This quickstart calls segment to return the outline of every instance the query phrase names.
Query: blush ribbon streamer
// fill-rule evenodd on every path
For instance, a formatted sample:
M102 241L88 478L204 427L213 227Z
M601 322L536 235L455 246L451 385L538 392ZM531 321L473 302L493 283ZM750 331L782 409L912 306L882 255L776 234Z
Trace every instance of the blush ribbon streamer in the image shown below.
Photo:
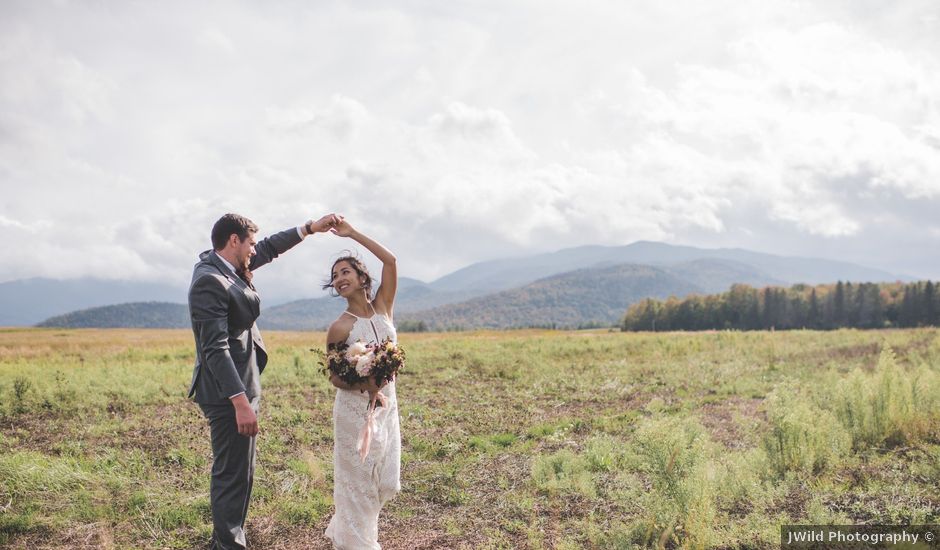
M375 423L374 419L376 412L376 404L377 400L383 408L387 408L387 399L381 392L377 392L372 397L370 401L366 421L363 426L360 435L357 447L359 454L361 463L363 463L369 451L373 433L375 430Z

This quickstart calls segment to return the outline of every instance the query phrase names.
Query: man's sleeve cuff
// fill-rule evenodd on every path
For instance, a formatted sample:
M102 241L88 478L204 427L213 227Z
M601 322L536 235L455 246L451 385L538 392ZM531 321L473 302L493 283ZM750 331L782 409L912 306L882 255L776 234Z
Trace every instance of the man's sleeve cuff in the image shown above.
M302 226L297 226L297 232L301 239L302 239L306 236L304 233L304 227Z
M242 391L242 392L237 393L229 397L230 400L241 395L245 394L247 392Z

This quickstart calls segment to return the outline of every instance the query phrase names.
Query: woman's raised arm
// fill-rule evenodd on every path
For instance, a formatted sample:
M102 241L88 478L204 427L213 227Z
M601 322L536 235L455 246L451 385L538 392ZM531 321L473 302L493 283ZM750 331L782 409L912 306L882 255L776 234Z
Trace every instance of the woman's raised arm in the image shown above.
M351 238L362 245L380 260L383 265L380 285L376 293L375 300L384 307L389 318L393 318L393 309L394 301L397 290L397 260L393 253L377 242L353 228L347 221L344 220L334 226L330 231L338 236Z

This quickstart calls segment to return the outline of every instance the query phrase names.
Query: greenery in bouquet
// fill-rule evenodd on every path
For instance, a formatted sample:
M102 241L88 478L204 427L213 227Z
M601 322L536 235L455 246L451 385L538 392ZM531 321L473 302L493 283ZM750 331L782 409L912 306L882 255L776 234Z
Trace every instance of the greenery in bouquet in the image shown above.
M393 381L405 364L405 352L403 348L390 340L386 339L375 348L374 357L370 374L375 377L377 384Z
M334 374L344 382L348 384L355 384L363 381L364 379L358 375L355 369L355 365L350 363L346 358L347 351L350 346L346 342L328 344L326 353L319 349L313 349L314 353L320 356L321 371L328 377Z

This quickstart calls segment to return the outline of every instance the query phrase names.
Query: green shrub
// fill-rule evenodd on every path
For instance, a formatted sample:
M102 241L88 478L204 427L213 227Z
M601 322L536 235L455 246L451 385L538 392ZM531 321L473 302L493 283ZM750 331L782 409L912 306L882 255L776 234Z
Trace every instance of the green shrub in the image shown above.
M648 421L637 430L634 443L637 465L649 478L653 490L647 497L647 510L651 515L648 522L637 525L633 535L643 544L671 544L694 548L710 547L718 541L714 529L716 517L716 481L713 444L700 424L693 418L670 417Z
M622 461L622 451L619 449L623 446L615 440L609 437L594 437L586 443L584 454L588 464L589 469L594 472L610 472L615 470Z
M27 412L29 408L27 401L27 396L32 388L32 382L28 379L21 377L16 377L13 382L13 394L11 404L11 409L14 414L19 414Z
M925 437L938 420L938 406L940 402L940 384L936 373L923 367L906 371L899 366L891 349L887 347L882 353L874 373L869 375L857 370L839 385L834 397L836 414L851 435L855 450L873 446L909 444Z
M839 461L849 450L850 439L845 430L834 415L813 405L808 399L800 397L791 389L778 389L767 399L767 414L770 425L770 430L763 439L763 447L766 452L771 472L781 479L788 472L795 472L802 475L810 475L818 473Z
M717 487L717 500L719 508L733 515L740 516L756 511L760 511L770 504L774 488L766 474L770 470L766 453L762 448L753 448L742 452L728 452L717 458L720 465Z

